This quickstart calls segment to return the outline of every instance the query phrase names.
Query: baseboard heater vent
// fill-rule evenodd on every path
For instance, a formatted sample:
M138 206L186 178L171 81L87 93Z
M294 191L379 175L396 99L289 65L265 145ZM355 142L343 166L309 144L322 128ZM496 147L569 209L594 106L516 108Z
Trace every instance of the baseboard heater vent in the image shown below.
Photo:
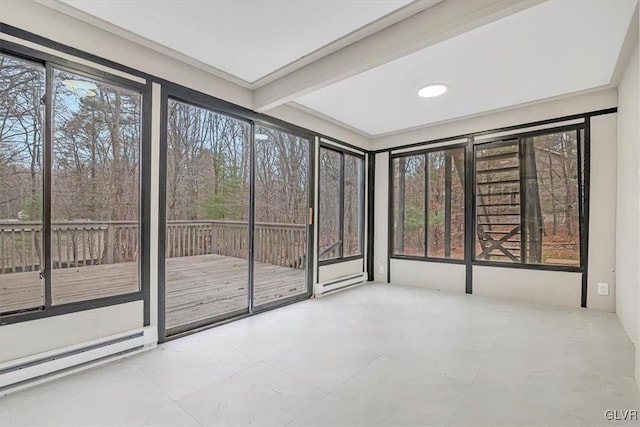
M143 349L145 345L143 331L136 332L112 337L106 340L77 348L69 348L55 352L49 352L36 356L0 364L0 395L21 389L34 383L39 383L51 378L60 376L66 372L78 370Z
M354 275L346 276L338 279L316 284L314 288L314 295L317 297L325 295L342 290L360 285L367 281L367 273L360 273Z

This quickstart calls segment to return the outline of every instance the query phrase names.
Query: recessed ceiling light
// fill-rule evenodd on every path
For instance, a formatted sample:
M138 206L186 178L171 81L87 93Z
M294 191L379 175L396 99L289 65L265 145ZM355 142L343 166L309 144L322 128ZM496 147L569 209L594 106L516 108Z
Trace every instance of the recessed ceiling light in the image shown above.
M418 96L427 98L440 96L446 92L448 88L445 84L429 84L418 90Z

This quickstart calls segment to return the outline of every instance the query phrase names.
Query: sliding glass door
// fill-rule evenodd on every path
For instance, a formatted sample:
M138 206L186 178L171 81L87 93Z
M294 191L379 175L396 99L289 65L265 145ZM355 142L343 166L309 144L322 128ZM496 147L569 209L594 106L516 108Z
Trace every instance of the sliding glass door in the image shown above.
M202 323L209 323L249 312L249 202L250 180L250 123L206 109L169 99L167 117L166 205L165 252L165 306L166 326L168 334L179 332Z
M308 293L308 252L309 243L308 234L311 211L309 202L310 152L310 140L275 128L258 125L255 132L255 217L253 291L253 304L256 308L272 305L304 295Z
M163 315L161 333L167 336L292 301L309 295L309 240L311 139L219 112L202 105L172 98L166 93L166 132L164 184L162 194L165 218L161 238L164 254L160 277L165 287L160 303Z

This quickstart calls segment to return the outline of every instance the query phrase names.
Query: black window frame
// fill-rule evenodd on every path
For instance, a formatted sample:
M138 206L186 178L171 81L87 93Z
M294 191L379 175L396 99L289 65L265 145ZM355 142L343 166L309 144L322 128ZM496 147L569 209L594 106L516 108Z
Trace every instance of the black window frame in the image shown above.
M283 299L259 305L253 305L254 278L253 273L253 254L255 250L255 198L250 196L249 217L249 290L248 294L249 309L225 314L219 317L210 317L167 329L166 320L166 190L167 147L168 139L167 126L168 120L169 100L175 101L223 115L251 124L250 141L250 155L251 195L255 193L255 165L254 161L256 145L256 126L264 127L294 135L309 142L309 170L307 196L309 208L312 212L316 210L314 202L316 137L320 135L304 128L247 109L190 88L171 83L163 82L160 92L160 119L159 186L160 192L158 200L158 297L157 304L158 312L157 327L159 343L163 343L210 328L308 299L313 295L313 267L310 256L307 259L306 292ZM307 254L312 254L315 247L314 223L307 221Z
M553 265L547 264L527 264L496 262L473 259L474 237L475 230L471 233L465 233L465 260L461 264L465 264L465 293L473 295L473 267L478 266L521 269L527 270L567 272L581 274L581 308L587 308L589 248L590 204L591 146L591 118L618 113L617 106L545 119L461 134L370 151L369 155L374 159L379 154L387 154L387 176L390 198L392 181L392 158L397 155L411 152L415 153L428 150L432 147L450 145L462 141L461 145L465 145L465 187L473 190L465 192L465 228L470 231L473 227L475 215L475 190L474 177L475 173L474 154L474 144L485 142L517 138L521 136L534 136L540 133L551 133L577 127L582 129L578 146L578 161L581 168L578 178L581 184L578 195L580 246L580 266ZM391 283L392 259L401 259L439 263L451 263L451 260L435 259L425 259L420 257L392 256L392 204L389 197L387 218L386 282ZM375 171L369 170L369 179L375 179ZM369 253L369 264L372 264L372 253ZM369 230L369 239L373 236L373 230ZM370 207L374 198L370 198ZM492 139L497 134L502 135ZM376 164L374 160L370 165Z
M0 46L0 54L20 60L38 64L45 68L45 85L43 127L43 186L42 190L43 204L42 225L44 266L41 270L44 283L44 305L0 314L0 326L132 302L143 301L143 326L150 326L150 239L151 137L152 83L146 79L140 78L144 83L18 44L3 40ZM52 267L51 246L52 224L51 218L52 198L51 175L53 147L53 70L66 71L104 83L119 87L139 93L141 97L141 113L140 118L141 134L139 150L140 168L139 172L138 223L138 276L139 290L132 292L68 303L52 304Z
M388 191L389 207L389 259L413 260L457 264L465 264L466 255L460 258L442 257L428 256L429 234L428 230L429 224L429 175L428 171L429 167L429 154L437 152L443 152L460 150L464 155L463 160L465 181L468 173L466 148L466 143L461 142L450 144L396 153L391 153L389 157L389 187ZM425 229L424 242L424 255L408 255L395 253L394 242L395 237L394 216L395 198L393 176L393 161L403 157L420 156L424 156L424 179L425 187L424 194L425 202L424 225ZM466 254L466 248L467 244L466 239L463 245L463 253ZM466 183L463 181L463 189L466 198ZM464 202L465 216L468 208ZM465 237L467 230L466 219L465 222Z
M473 245L471 253L471 263L474 265L522 268L572 272L586 272L586 254L588 242L584 232L589 222L585 219L585 206L588 200L586 164L589 156L585 156L588 145L587 136L588 126L586 122L581 122L562 126L552 127L509 135L475 142L473 146L473 157L470 162L473 164L472 189L473 234L472 232ZM477 197L476 190L477 186L476 153L482 146L494 144L517 145L519 150L519 193L521 213L520 218L520 229L525 230L526 216L524 212L526 208L525 182L526 178L525 163L523 157L526 143L525 139L531 139L540 136L572 131L577 133L577 147L578 223L579 265L573 265L534 263L526 262L526 256L521 256L518 262L509 262L478 259L475 247L477 240ZM526 238L523 231L520 235L520 242L521 248L526 248Z
M343 147L340 142L330 143L321 140L319 146L319 150L325 149L331 151L340 155L340 168L339 207L340 211L338 229L339 242L338 249L338 256L336 257L320 260L320 256L319 237L316 247L316 251L318 259L318 267L361 259L364 260L366 250L364 244L366 231L364 226L367 207L365 204L366 178L366 157L364 152L359 152ZM345 224L344 220L345 202L345 157L346 155L359 159L361 163L360 164L361 186L359 190L359 204L360 208L359 217L359 230L358 243L360 250L359 254L344 256L344 230ZM321 221L319 207L321 203L321 192L320 188L321 182L321 168L318 163L318 225ZM318 159L322 158L320 153Z

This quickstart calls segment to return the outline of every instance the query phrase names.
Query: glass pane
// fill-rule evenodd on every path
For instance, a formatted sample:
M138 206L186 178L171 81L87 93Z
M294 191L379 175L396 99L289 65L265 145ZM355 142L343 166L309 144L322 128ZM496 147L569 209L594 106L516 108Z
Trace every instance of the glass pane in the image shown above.
M517 142L511 143L499 142L476 147L475 155L476 173L476 259L509 262L520 262L521 258L520 237L520 174L519 146Z
M576 130L534 137L525 141L527 146L525 159L526 165L526 219L527 263L580 266L580 257L578 185L578 135Z
M44 280L39 280L39 271L42 267L42 152L43 106L40 101L44 93L45 69L41 66L0 54L0 115L1 119L0 134L0 312L10 312L44 305Z
M255 249L254 272L254 305L258 306L307 292L306 277L308 202L307 196L308 186L309 151L310 142L303 138L278 130L258 125L256 129L255 164Z
M451 252L450 254L451 258L460 259L464 259L465 241L465 163L464 148L451 150L452 167L451 176Z
M53 86L53 122L54 130L52 176L52 261L54 270L52 274L52 296L54 305L139 291L138 267L139 253L139 188L142 97L140 93L69 72L54 69Z
M345 153L344 184L344 250L343 254L345 257L359 255L363 254L362 247L362 240L364 189L363 172L364 174L364 161L357 157Z
M448 193L445 181L446 170L445 165L445 151L432 152L428 154L428 230L427 234L428 238L428 256L442 258L445 256L445 217L447 215L445 205L445 200Z
M319 254L319 260L323 260L337 258L340 256L341 243L340 238L340 197L341 175L341 161L342 155L335 151L323 148L320 148L319 171L319 222L318 226Z
M464 150L460 148L433 152L428 154L429 161L428 180L428 208L429 212L428 221L428 257L464 259Z
M167 216L166 231L166 325L168 329L202 320L215 318L248 309L248 260L249 254L248 233L250 150L250 123L169 99L168 117L166 207Z
M393 254L425 256L425 155L415 155L393 159Z

